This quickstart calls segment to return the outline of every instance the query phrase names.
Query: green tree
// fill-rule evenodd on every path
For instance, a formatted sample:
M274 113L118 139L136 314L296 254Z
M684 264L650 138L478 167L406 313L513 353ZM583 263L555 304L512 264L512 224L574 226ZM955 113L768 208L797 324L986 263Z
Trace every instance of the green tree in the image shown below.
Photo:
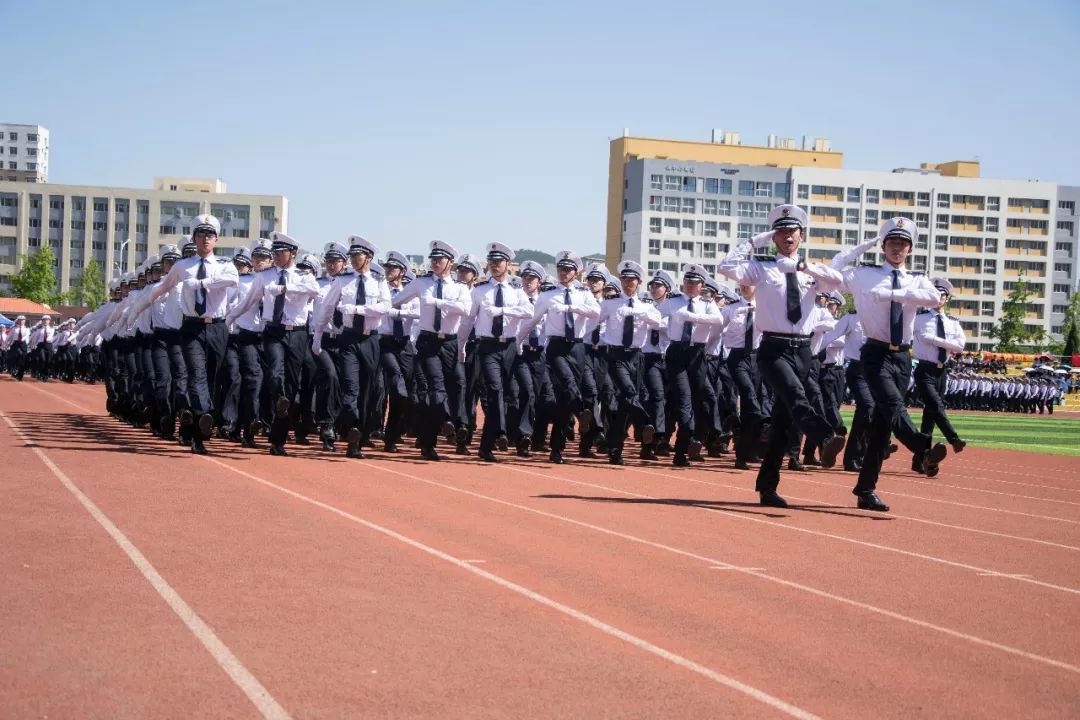
M32 256L24 255L21 259L21 266L19 270L12 278L12 288L17 296L40 303L50 303L55 302L62 297L58 290L58 284L55 272L56 258L50 247L45 246Z
M996 324L990 331L990 336L998 340L996 351L1001 352L1014 353L1020 351L1020 346L1026 343L1030 337L1030 333L1025 324L1027 302L1031 293L1029 285L1021 273L1009 295L1002 305L1002 313Z
M1069 305L1065 313L1065 322L1063 326L1063 334L1064 346L1061 354L1069 361L1072 355L1080 354L1080 293L1073 293Z
M87 306L92 310L104 303L107 299L106 285L99 266L96 260L91 259L83 269L81 275L72 282L72 299L77 304Z

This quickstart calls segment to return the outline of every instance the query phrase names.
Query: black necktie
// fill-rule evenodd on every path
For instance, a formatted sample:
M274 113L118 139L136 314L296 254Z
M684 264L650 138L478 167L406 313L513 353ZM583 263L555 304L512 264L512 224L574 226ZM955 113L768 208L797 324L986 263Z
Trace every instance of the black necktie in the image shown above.
M275 297L272 322L279 325L283 322L283 318L285 303L285 294L284 287L286 284L286 271L281 269L277 283L283 288L282 292Z
M539 347L539 331L534 327L530 333L529 338L529 345L534 348ZM535 305L535 298L529 298L530 304Z
M195 314L200 317L205 315L207 298L205 289L201 288L196 289L195 298ZM202 280L206 279L206 259L202 257L196 276L197 279Z
M357 289L355 299L355 304L358 311L353 317L352 328L358 332L363 333L365 329L365 317L363 309L360 307L366 305L366 288L365 279L362 274L357 274Z
M401 320L400 315L394 318L393 323L393 330L392 330L394 338L400 339L404 337L403 321ZM392 288L392 296L396 296L400 292L400 288Z
M897 346L901 345L903 341L903 320L902 307L899 302L893 301L890 304L890 343ZM892 270L892 290L900 289L899 276L899 270Z
M503 322L503 317L501 314L493 318L492 327L492 335L496 338L500 338L502 335L504 323ZM504 303L503 296L503 287L500 282L497 286L495 297L495 307L502 308Z
M570 289L566 287L564 297L564 303L567 307L564 317L564 330L566 339L571 340L575 337L575 328L573 315L570 311L571 303L571 298Z
M938 313L936 320L936 336L943 339L946 337L942 313ZM938 350L938 364L944 364L947 359L947 352L945 348L941 347Z
M660 344L660 330L654 329L650 331L650 343L659 350Z
M437 306L434 311L433 324L433 328L436 333L440 332L441 328L441 311ZM443 298L443 284L444 280L442 278L438 278L436 282L436 291L435 296L438 300Z
M632 314L628 313L624 319L622 337L622 343L624 348L630 348L633 343L634 329L634 317ZM631 297L628 302L628 308L634 308L634 299Z
M688 321L683 324L681 340L685 343L690 343L692 340L693 324ZM694 299L690 298L688 301L687 309L690 313L694 312Z
M796 324L802 319L801 300L801 295L797 277L797 273L785 273L786 288L787 318L792 325Z
M753 350L754 326L754 308L751 304L748 308L746 319L746 327L744 337L744 347L746 351Z

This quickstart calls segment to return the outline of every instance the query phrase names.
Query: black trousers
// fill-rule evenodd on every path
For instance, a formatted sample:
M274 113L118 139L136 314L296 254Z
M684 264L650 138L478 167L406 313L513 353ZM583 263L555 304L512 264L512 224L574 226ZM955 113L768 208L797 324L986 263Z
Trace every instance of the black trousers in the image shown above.
M385 441L389 444L398 444L406 433L415 387L415 369L416 351L408 337L395 338L391 335L383 335L380 339L380 357L387 397L387 415L385 433Z
M301 373L306 360L306 356L310 356L310 340L306 327L300 327L290 330L281 327L267 326L263 331L263 353L267 371L264 381L270 385L270 395L274 400L283 397L293 403L299 390ZM274 444L283 444L287 438L290 422L290 416L288 412L278 415L275 408L268 439Z
M22 380L25 370L27 346L25 341L20 341L12 344L8 351L7 356L8 369L11 375L18 380Z
M427 450L435 448L440 427L451 415L450 408L460 408L462 388L455 374L458 355L458 337L439 338L435 333L421 332L416 342L416 373L418 412L417 430L420 447Z
M529 378L527 386L519 380L520 436L531 437L533 447L540 447L546 440L547 427L550 423L556 401L548 372L544 349L526 345L518 361L518 377L526 373ZM522 393L522 388L528 388L530 394L526 399Z
M907 351L891 351L888 346L867 342L860 351L865 377L875 404L874 412L868 436L868 443L862 466L854 493L875 490L887 446L892 432L913 454L927 451L930 445L930 437L916 429L905 408L904 401L911 375L911 360Z
M340 344L339 337L324 333L322 337L321 353L314 358L316 366L315 420L320 426L334 427L343 408L340 380Z
M640 401L655 429L657 437L667 433L667 417L666 413L667 395L666 391L667 379L666 360L660 353L643 353L640 361L641 381L639 393Z
M610 378L616 398L612 421L607 430L607 442L612 456L621 455L623 451L628 432L628 427L631 422L640 428L650 422L648 414L642 406L639 387L641 352L636 348L609 347L607 353L608 366L607 373Z
M804 385L809 403L822 417L827 417L823 399L823 394L820 383L820 376L822 365L820 358L812 355L809 371L805 378ZM798 457L800 441L803 445L803 455L809 458L813 457L821 442L822 438L813 440L808 436L804 437L798 426L793 426L791 433L794 441L790 451L792 457Z
M748 351L744 348L731 349L727 362L727 367L739 397L739 431L735 441L736 460L747 461L758 455L759 436L761 423L766 417L762 411L759 400L760 381L756 361L756 351Z
M699 344L672 343L668 349L666 360L670 388L669 399L673 414L672 421L678 426L674 448L676 454L685 455L688 451L690 442L696 435L695 403L700 408L702 401L696 398L703 393L708 393L704 346Z
M374 398L375 378L379 368L380 350L380 336L376 334L365 335L347 330L339 338L339 352L341 361L340 380L342 395L342 411L340 415L340 429L344 431L354 427L365 433L371 430L369 425Z
M509 435L509 428L507 408L507 397L517 353L516 343L512 340L505 342L492 338L481 338L477 344L477 359L486 395L484 423L480 443L481 452L493 450L498 436Z
M152 334L139 333L136 338L137 346L137 358L140 374L140 381L138 389L139 395L139 402L146 407L153 409L155 417L159 414L156 409L155 394L155 386L156 380L153 356L153 343L154 339Z
M793 347L785 340L773 341L765 337L757 352L758 367L764 381L772 389L773 405L768 441L757 477L755 489L759 492L772 492L778 487L781 466L791 444L793 430L797 429L813 442L819 443L833 434L827 421L808 399L804 380L810 372L812 357L808 345Z
M942 396L947 384L947 369L938 367L935 363L920 361L914 371L915 384L923 399L923 412L920 430L924 434L932 437L935 424L939 428L949 443L960 439L948 418Z
M868 442L870 423L874 413L875 403L866 380L861 359L850 361L845 372L847 386L851 393L855 405L855 409L845 448L844 459L845 468L861 464L866 452Z
M546 355L548 372L555 398L555 403L552 414L551 451L560 453L565 449L568 431L572 422L572 416L588 406L582 394L582 379L585 360L585 349L582 343L568 341L564 338L553 337L549 339Z
M205 324L201 322L185 322L181 329L181 341L185 363L188 371L189 386L188 391L190 407L196 416L214 412L211 392L211 388L216 387L217 376L224 362L228 343L228 327L223 323Z
M529 364L526 360L524 354L517 354L514 359L511 377L512 397L508 398L508 433L511 440L516 443L523 438L532 438L537 400L533 379L533 373ZM542 359L539 364L543 366Z
M261 333L241 329L230 339L230 343L235 352L240 379L240 388L237 412L237 422L246 433L251 423L260 418L262 389L264 384L264 362L261 354L263 342Z
M828 365L823 365L818 379L822 394L822 401L826 418L836 431L845 426L839 409L843 403L844 385L844 369L840 363Z

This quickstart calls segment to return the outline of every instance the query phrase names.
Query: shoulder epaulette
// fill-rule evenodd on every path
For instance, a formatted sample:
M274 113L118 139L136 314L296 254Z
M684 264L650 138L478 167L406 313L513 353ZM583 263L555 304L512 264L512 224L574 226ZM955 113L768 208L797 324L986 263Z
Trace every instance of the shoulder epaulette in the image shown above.
M684 293L678 292L673 292L669 294L669 299L673 298L682 297Z
M878 268L882 267L879 263L864 262L860 262L858 266L861 267L873 267Z
M925 274L924 272L918 271L913 271L912 270L911 275L916 276L924 276Z
M916 313L916 315L923 315L928 313L931 311L927 308L920 308Z
M774 255L760 254L751 255L753 259L759 262L776 262L776 258Z
M959 319L955 316L945 313L945 316L950 319L953 320L957 320Z
M522 282L520 278L516 276L510 279L510 283L511 287L518 288L522 288Z

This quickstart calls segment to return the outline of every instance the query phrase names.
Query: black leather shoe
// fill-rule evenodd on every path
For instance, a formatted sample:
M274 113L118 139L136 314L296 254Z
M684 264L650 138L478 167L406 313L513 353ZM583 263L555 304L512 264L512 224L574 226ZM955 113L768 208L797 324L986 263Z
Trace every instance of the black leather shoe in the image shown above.
M426 460L436 462L441 461L441 456L436 452L434 448L423 448L421 451L421 457Z
M947 454L947 446L943 443L936 443L927 453L925 457L925 474L932 478L938 475L940 463L943 461Z
M159 420L159 425L158 425L162 438L169 440L174 439L176 422L175 417L171 414L167 415L163 415Z
M277 444L272 444L269 451L270 455L275 456L287 456L287 453L283 445Z
M870 510L880 512L886 512L890 510L889 506L884 503L874 491L866 491L857 493L859 509Z
M469 430L465 427L461 427L456 429L455 436L456 443L459 447L468 445L469 439Z
M654 447L650 445L643 445L640 451L639 457L643 460L657 460L658 458Z
M460 455L466 456L471 455L471 452L466 444L462 443L458 443L455 449L455 454Z
M193 413L188 409L184 409L179 414L179 421L181 428L192 424L194 421Z
M960 453L966 446L966 441L962 439L958 438L950 442L952 448L954 453Z
M500 459L490 450L481 450L479 453L479 457L482 461L490 463L499 463Z
M198 436L202 439L209 439L213 432L214 424L214 420L212 415L208 413L203 413L198 419Z
M524 437L519 439L516 445L516 453L518 457L527 458L533 456L530 447L531 443L529 438Z
M245 436L241 442L241 447L251 449L257 449L260 447L256 442L253 437L249 437Z
M592 413L589 409L578 414L579 428L582 435L588 433L592 426Z
M673 458L672 463L673 467L689 467L691 463L687 456L679 453L676 453Z
M845 444L845 440L844 436L838 435L834 435L823 441L820 451L820 459L821 467L829 469L835 466L836 458L843 449Z
M455 442L456 432L453 424L449 421L444 421L441 427L441 434L445 437L446 441L451 443Z
M549 457L549 462L553 464L565 464L565 461L561 453L557 452L552 452Z
M689 460L700 462L704 461L704 457L702 455L702 442L695 440L691 440L689 445L688 452Z
M508 441L506 435L501 435L496 438L495 444L497 449L503 452L507 451L509 446Z
M608 460L609 464L621 466L626 465L626 463L621 454L614 453L610 455Z
M383 451L389 453L400 453L400 448L396 443L390 442L386 442L384 446Z
M296 435L294 438L294 442L299 445L307 446L311 444L310 440L307 435Z
M654 450L655 454L659 457L669 457L672 453L673 449L669 443L665 441L657 445Z
M645 446L650 446L653 444L655 437L655 426L648 424L642 427L640 443Z
M193 436L191 439L191 450L193 454L202 455L207 455L208 453L201 438L197 436Z
M361 448L362 434L360 430L356 428L350 428L346 435L347 446L346 453L346 457L358 459L363 458Z
M802 464L806 466L815 466L820 467L822 463L815 458L811 456L804 456L802 459Z
M925 474L925 453L917 453L912 456L911 470L920 474Z
M890 443L885 451L884 458L886 460L894 453L900 448L894 443Z
M861 464L857 463L845 463L843 467L844 471L855 472L861 472Z
M796 458L789 458L787 469L791 471L805 472L806 470L805 466Z
M759 492L759 504L763 506L786 509L789 506L785 499L780 496L774 491Z
M599 457L597 453L590 449L581 449L578 454L580 458L591 459L595 459Z
M737 459L734 464L735 469L742 470L749 470L751 469L748 463L744 460L739 460Z

